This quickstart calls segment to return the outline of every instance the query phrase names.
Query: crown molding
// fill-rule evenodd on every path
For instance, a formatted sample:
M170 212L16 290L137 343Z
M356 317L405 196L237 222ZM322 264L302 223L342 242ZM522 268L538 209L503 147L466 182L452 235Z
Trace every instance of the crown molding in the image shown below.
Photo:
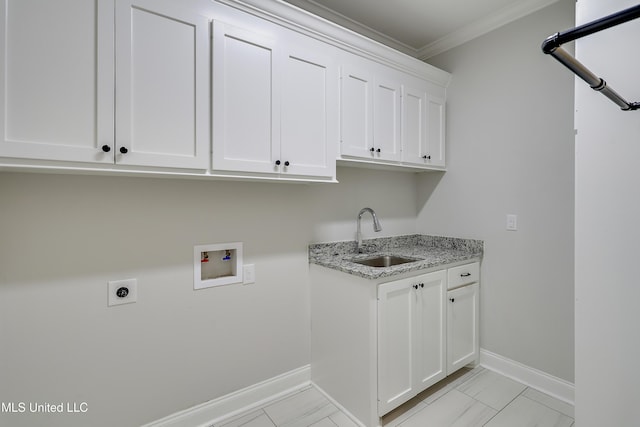
M288 3L320 17L376 41L413 57L416 57L418 49L397 40L387 35L331 9L312 0L284 0Z
M463 44L469 41L541 9L557 2L559 0L522 0L522 1L512 4L497 11L443 37L417 50L415 57L424 61L436 55Z
M215 3L232 7L327 43L346 51L371 60L378 62L436 84L443 87L447 87L451 79L450 73L435 67L415 57L415 52L408 54L329 20L295 5L281 0L215 0Z

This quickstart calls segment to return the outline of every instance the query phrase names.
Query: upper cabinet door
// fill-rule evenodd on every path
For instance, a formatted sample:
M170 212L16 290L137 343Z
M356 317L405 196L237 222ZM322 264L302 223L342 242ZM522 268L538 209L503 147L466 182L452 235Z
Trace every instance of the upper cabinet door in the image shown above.
M208 20L175 2L158 0L116 0L116 162L125 165L134 165L206 169L208 165L209 142L208 107L209 91Z
M345 156L357 157L362 159L396 161L400 160L401 152L401 129L400 125L401 103L401 86L397 81L380 76L380 66L374 63L369 63L366 70L346 66L342 67L341 80L341 136L340 155Z
M329 58L316 52L321 51L321 46L316 46L309 41L302 46L287 47L282 69L281 140L282 172L288 174L326 177L331 178L335 177L335 159L337 150L338 130L338 83L339 79L337 68Z
M276 164L279 160L281 164L286 160L280 159L279 144L279 97L276 42L267 37L239 28L214 20L213 27L213 170L241 171L263 173L279 173L281 167Z
M373 116L373 77L367 71L343 65L341 73L340 128L340 153L344 156L353 156L365 158L373 158Z
M373 116L374 126L373 147L374 159L400 161L401 151L401 88L399 82L392 80L385 80L377 78L374 88L374 97Z
M430 157L428 142L427 103L427 90L403 86L402 105L402 133L403 151L402 160L407 163L424 164L428 164Z
M87 162L113 162L113 146L114 120L113 116L114 90L113 72L114 62L114 0L67 0L63 2L47 0L0 0L0 30L2 34L0 48L0 156L6 157ZM102 151L103 144L109 152Z
M404 84L402 99L402 144L403 148L402 157L402 162L429 167L445 167L445 140L444 131L445 121L444 100L428 93L426 88L420 87L411 87Z
M430 156L430 165L444 167L445 165L445 100L439 97L432 95L427 95L428 141L428 156Z

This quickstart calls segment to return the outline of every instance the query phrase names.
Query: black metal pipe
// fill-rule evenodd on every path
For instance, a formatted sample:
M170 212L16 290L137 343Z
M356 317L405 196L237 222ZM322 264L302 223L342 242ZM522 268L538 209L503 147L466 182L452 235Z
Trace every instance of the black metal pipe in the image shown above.
M629 21L640 17L640 4L615 13L568 30L562 31L548 37L543 43L542 48L543 52L548 54L557 48L564 44L575 40Z
M623 111L630 111L640 109L640 103L636 102L632 103L627 102L624 98L607 85L605 80L598 77L574 57L561 48L562 44L575 40L629 21L640 17L640 4L590 22L569 30L557 33L548 37L542 44L542 50L545 54L549 54L569 69L579 77L589 84L591 88L601 93L619 106Z

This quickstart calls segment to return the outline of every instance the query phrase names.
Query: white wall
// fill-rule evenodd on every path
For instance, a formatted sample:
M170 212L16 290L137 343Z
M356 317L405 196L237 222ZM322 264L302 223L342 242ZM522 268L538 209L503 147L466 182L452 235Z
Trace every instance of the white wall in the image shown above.
M481 291L481 346L485 349L568 381L574 380L573 204L574 192L573 79L571 74L540 50L541 42L549 35L574 25L574 0L562 0L551 6L431 59L432 64L452 73L453 79L448 92L447 118L448 172L442 176L424 174L418 181L418 228L419 232L481 239L485 241ZM518 214L518 231L506 231L506 214Z
M414 174L339 168L339 184L309 185L6 173L0 175L0 402L88 402L88 412L83 415L0 414L0 425L23 426L133 426L145 423L308 364L310 357L307 245L311 242L354 239L357 210L368 205L376 210L383 225L381 236L415 233L416 185ZM243 241L245 262L255 264L256 284L245 286L236 285L193 291L192 253L194 244ZM138 303L107 308L107 280L138 278ZM363 221L364 237L374 237L369 218Z
M638 275L638 253L640 206L638 195L640 147L640 111L624 112L603 96L593 91L581 80L576 81L576 256L575 261L576 297L576 425L583 427L618 426L640 426L640 413L637 406L640 351L640 317L638 313L640 286ZM637 42L640 36L640 19L581 39L576 44L577 58L629 101L640 101L640 86L637 72L640 62L637 52ZM585 23L638 4L630 0L580 0L577 10L577 23Z

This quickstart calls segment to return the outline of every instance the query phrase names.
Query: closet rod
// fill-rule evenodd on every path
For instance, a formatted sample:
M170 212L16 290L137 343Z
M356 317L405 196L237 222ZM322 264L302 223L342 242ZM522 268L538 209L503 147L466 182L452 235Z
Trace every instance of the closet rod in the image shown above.
M621 96L611 88L609 87L604 79L598 77L580 62L561 47L561 45L592 34L629 21L640 17L640 4L629 8L565 31L559 32L548 37L542 44L542 50L545 54L549 54L569 69L579 77L589 84L591 88L603 94L625 111L632 111L640 108L640 102L629 103Z

